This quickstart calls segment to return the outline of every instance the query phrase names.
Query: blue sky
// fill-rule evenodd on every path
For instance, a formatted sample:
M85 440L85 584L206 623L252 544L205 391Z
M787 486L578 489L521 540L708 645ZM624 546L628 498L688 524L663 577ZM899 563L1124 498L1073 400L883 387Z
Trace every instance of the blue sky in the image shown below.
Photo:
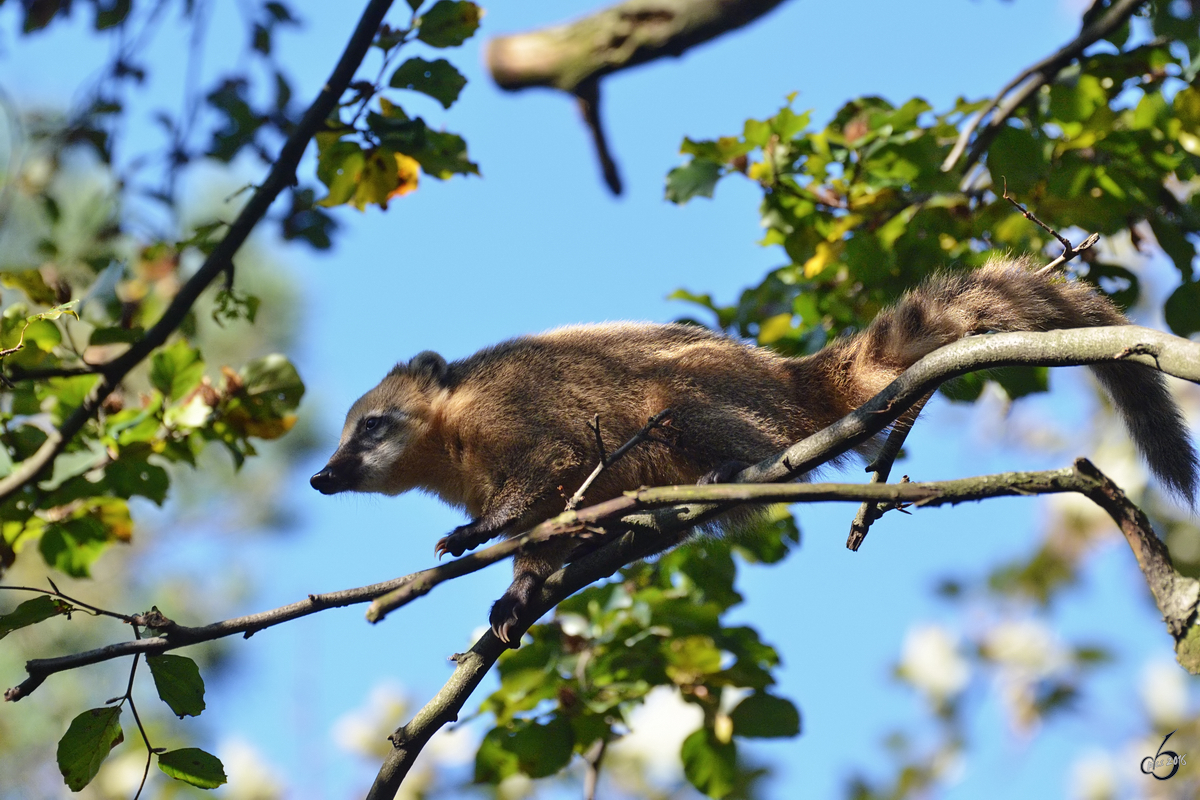
M807 2L795 0L755 25L675 59L607 79L603 115L627 188L620 200L608 196L573 104L553 92L500 93L482 72L480 48L488 36L546 25L584 13L597 4L572 2L489 5L480 37L449 56L471 81L450 113L416 95L406 107L465 136L484 177L422 182L420 191L382 211L335 210L342 227L334 251L281 250L305 292L304 329L295 357L310 390L302 412L313 416L331 453L344 410L396 362L428 348L454 359L511 336L577 322L631 319L667 321L692 310L665 297L681 286L728 301L785 257L758 245L757 193L745 182L722 183L714 200L676 207L662 200L663 175L679 162L679 141L738 132L745 118L771 115L789 93L822 124L849 97L875 93L898 103L918 94L943 109L959 95L983 97L1075 34L1079 4L955 0ZM952 618L930 590L944 574L978 574L1004 557L1017 557L1036 539L1037 501L1007 500L884 520L857 555L843 547L853 507L822 507L800 511L804 547L782 567L746 570L740 584L747 599L734 618L756 626L784 657L780 692L798 701L805 721L803 737L753 748L778 764L771 797L831 796L854 767L884 773L883 733L914 719L920 705L888 676L907 628L918 620ZM318 741L297 745L297 728L323 738L336 718L361 703L380 680L398 680L418 701L433 694L449 674L446 656L464 648L507 582L506 565L443 586L375 627L363 622L361 607L329 612L235 643L243 660L232 679L212 689L207 717L216 738L245 737L290 777L295 797L350 797L374 771ZM1110 547L1056 610L1069 637L1116 638L1121 660L1098 683L1102 690L1081 716L1028 743L1009 736L996 705L979 693L969 762L948 798L1060 795L1071 758L1089 745L1117 746L1135 722L1135 680L1146 657L1170 655L1167 637L1145 601L1128 551ZM306 485L322 456L295 467L287 500L305 522L291 537L230 542L228 557L255 573L256 590L244 608L255 611L319 592L387 579L430 565L435 540L464 519L429 497L321 497ZM1015 449L995 426L1000 414L935 402L914 436L903 472L930 479L1005 469L1059 466L1067 459ZM0 83L23 104L65 104L105 51L88 41L77 18L69 30L26 41L5 37L0 55ZM343 47L360 4L297 3L305 27L278 36L279 58L307 103ZM1032 417L1080 419L1091 400L1076 382L1057 380L1065 388L1020 409ZM146 106L177 103L179 60L158 70ZM213 37L206 63L209 77L234 63L240 42ZM234 10L222 8L213 29L243 30ZM134 141L151 134L145 117L128 131ZM167 57L180 41L164 35L155 51ZM3 29L12 30L12 8L0 14Z

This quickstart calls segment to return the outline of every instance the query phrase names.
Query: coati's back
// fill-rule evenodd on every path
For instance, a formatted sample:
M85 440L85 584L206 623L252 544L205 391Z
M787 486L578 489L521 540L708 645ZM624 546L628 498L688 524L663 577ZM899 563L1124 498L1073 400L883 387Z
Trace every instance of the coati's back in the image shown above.
M826 415L814 416L813 406L795 393L794 374L787 359L695 326L618 323L569 327L509 341L447 366L441 387L451 395L463 394L472 398L445 422L463 442L464 463L509 480L524 480L550 488L551 514L561 510L564 496L573 492L600 459L595 436L587 424L597 415L606 452L613 452L662 409L673 409L670 426L658 434L668 443L647 443L616 464L588 493L595 502L640 485L691 483L727 461L756 462L815 430ZM473 448L487 459L469 458Z

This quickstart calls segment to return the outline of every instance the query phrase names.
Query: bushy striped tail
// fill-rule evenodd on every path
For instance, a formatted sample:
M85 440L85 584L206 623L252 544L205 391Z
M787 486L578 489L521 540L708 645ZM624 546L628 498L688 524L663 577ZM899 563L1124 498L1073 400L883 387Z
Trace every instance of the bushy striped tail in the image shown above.
M864 332L834 344L818 357L826 369L839 373L839 382L850 391L854 408L867 400L920 358L940 347L975 333L1035 331L1123 325L1130 323L1110 301L1083 282L1038 272L1026 259L994 259L979 270L933 275L892 307L881 312ZM1170 489L1192 503L1196 491L1198 463L1183 416L1168 391L1162 374L1144 365L1131 362L1111 362L1090 367L1127 425L1131 437L1154 473Z

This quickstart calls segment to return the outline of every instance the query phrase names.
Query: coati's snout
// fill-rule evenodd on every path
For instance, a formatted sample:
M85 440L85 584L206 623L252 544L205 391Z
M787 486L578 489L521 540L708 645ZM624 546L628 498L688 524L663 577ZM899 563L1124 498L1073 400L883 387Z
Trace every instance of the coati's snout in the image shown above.
M310 478L310 483L313 488L326 495L355 490L361 482L361 462L357 459L339 459L333 458L325 467Z

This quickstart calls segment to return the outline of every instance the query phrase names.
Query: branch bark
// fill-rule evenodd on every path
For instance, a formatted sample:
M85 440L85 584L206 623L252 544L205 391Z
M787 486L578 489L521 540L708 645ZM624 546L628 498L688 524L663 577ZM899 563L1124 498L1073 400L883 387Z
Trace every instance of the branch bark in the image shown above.
M37 451L0 482L0 502L32 481L48 467L99 409L105 399L137 365L163 344L182 322L200 295L218 276L231 270L234 256L281 192L296 181L296 170L309 142L335 108L369 49L393 0L371 0L367 5L340 59L315 99L282 147L278 158L221 240L196 272L181 288L159 320L131 347L113 360L96 368L101 377L76 410L46 440Z
M679 56L689 49L752 22L781 4L784 0L628 0L574 22L492 39L486 48L485 61L492 78L500 88L513 91L534 87L555 88L572 94L587 81L668 56Z
M573 22L492 39L486 48L485 63L498 87L512 92L534 87L556 88L574 96L593 141L606 185L618 196L623 189L619 171L605 135L600 112L600 79L610 74L668 56L680 56L689 49L752 22L780 5L784 0L629 0Z

